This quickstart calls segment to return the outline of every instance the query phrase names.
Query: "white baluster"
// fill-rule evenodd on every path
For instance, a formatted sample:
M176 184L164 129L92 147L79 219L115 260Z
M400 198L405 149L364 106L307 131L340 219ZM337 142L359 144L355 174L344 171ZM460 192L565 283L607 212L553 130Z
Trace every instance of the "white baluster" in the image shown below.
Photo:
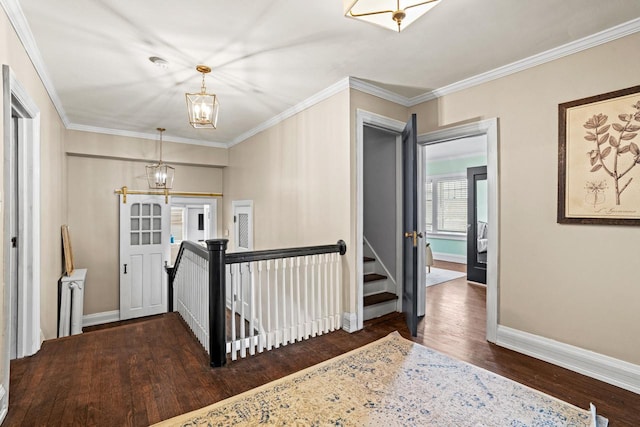
M239 289L238 293L240 309L240 320L239 324L240 330L240 357L245 358L246 356L245 336L246 336L245 330L246 330L245 308L246 304L246 285L248 264L245 263L241 264L237 264L240 272L239 277Z
M295 260L296 264L296 271L295 276L296 278L297 308L298 306L296 324L297 336L297 340L300 341L303 339L304 329L304 320L302 314L302 306L300 281L301 279L300 274L300 270L301 258L297 256Z
M231 276L231 311L230 315L231 319L231 352L232 360L237 360L237 352L236 327L236 317L237 283L237 278L238 274L236 274L238 264L230 264Z
M290 305L289 342L293 344L296 340L296 323L294 315L295 308L294 303L294 279L293 275L294 271L294 258L290 258L289 263L289 273L290 277L289 284L290 296L289 307Z
M282 344L285 345L289 342L289 334L287 318L286 278L287 266L287 258L282 259L281 282L281 299L280 304L282 311L282 326L281 330L282 336Z
M267 297L267 326L266 330L267 334L267 350L271 350L273 347L273 334L272 336L273 327L271 319L272 308L271 291L271 260L266 260L267 274L266 276L267 280L266 287Z
M277 258L274 262L274 306L275 304L274 311L274 330L275 348L279 348L281 341L280 329L279 316L279 310L278 285L278 274L279 270L278 265L279 265Z
M304 339L308 339L310 335L311 331L311 326L309 320L310 316L309 309L309 297L310 283L308 279L309 265L309 257L305 255L304 260L304 315Z
M258 298L258 326L257 324L259 334L258 347L258 352L261 353L263 352L265 345L265 338L264 323L262 307L263 303L262 297L263 281L262 282L263 274L263 261L258 261L257 265L258 269L258 282L257 286Z

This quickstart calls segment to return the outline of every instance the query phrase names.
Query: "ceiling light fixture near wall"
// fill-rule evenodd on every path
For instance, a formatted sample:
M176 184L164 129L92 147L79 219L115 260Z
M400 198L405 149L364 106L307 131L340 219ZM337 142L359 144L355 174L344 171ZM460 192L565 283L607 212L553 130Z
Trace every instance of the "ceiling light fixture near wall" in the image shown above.
M216 95L206 93L205 79L205 75L211 72L211 68L205 65L197 65L196 70L202 74L202 84L200 93L186 93L186 99L190 124L195 128L209 128L216 129L217 125L219 106L218 100Z
M438 4L442 0L432 0L420 2L405 0L342 0L345 7L345 16L366 21L394 31L401 31Z
M159 132L160 148L160 153L159 162L157 163L146 166L146 173L148 184L150 189L170 189L172 188L175 172L175 168L167 164L162 162L162 134L167 129L161 128L156 128Z

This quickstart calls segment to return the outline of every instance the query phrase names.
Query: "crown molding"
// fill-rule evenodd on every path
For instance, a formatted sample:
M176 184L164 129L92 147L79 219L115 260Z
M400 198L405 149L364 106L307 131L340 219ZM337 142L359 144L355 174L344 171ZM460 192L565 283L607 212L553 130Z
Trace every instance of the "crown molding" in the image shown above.
M244 133L240 135L226 145L228 149L263 131L301 112L306 109L311 107L350 87L350 77L342 79L330 86L299 103Z
M65 127L69 126L70 122L63 107L60 99L50 78L43 60L25 16L19 4L18 0L0 0L0 3L4 9L15 31L34 67L41 80Z
M366 82L354 77L349 77L349 82L350 88L387 100L406 107L410 106L410 99L387 89L382 88L371 83Z
M115 129L97 127L93 126L73 124L73 123L67 126L68 130L80 131L94 133L116 136L129 137L153 140L157 140L159 134L155 133L146 133ZM163 141L211 147L216 148L228 148L227 143L204 141L200 140L163 135Z
M409 99L410 107L450 94L507 76L555 60L580 52L635 33L640 31L640 17L627 22L555 48L506 65L434 90Z

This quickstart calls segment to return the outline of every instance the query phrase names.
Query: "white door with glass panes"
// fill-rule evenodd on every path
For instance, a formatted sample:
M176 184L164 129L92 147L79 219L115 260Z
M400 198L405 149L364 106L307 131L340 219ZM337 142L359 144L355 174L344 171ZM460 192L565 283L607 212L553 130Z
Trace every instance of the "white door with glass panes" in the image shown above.
M163 313L167 311L167 275L164 269L165 263L169 261L170 253L170 219L171 205L165 202L165 196L135 195L127 195L125 204L121 194L120 199L120 316L121 320Z

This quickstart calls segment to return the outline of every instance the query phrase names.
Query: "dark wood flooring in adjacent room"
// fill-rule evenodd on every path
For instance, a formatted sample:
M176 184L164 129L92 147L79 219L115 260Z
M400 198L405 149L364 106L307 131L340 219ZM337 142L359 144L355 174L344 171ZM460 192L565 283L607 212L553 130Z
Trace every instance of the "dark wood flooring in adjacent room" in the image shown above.
M225 368L209 369L207 356L176 314L172 313L120 324L111 328L96 329L81 335L45 342L39 353L31 357L11 362L10 407L4 426L56 426L67 425L90 426L145 426L196 409L255 387L348 351L397 330L407 338L408 334L402 315L393 314L366 322L364 330L351 334L339 331L240 361L230 362ZM490 344L485 341L485 287L467 283L464 278L427 288L428 315L421 324L416 341L457 358L485 368L584 408L593 402L601 414L609 418L611 426L640 426L640 396L613 386Z

